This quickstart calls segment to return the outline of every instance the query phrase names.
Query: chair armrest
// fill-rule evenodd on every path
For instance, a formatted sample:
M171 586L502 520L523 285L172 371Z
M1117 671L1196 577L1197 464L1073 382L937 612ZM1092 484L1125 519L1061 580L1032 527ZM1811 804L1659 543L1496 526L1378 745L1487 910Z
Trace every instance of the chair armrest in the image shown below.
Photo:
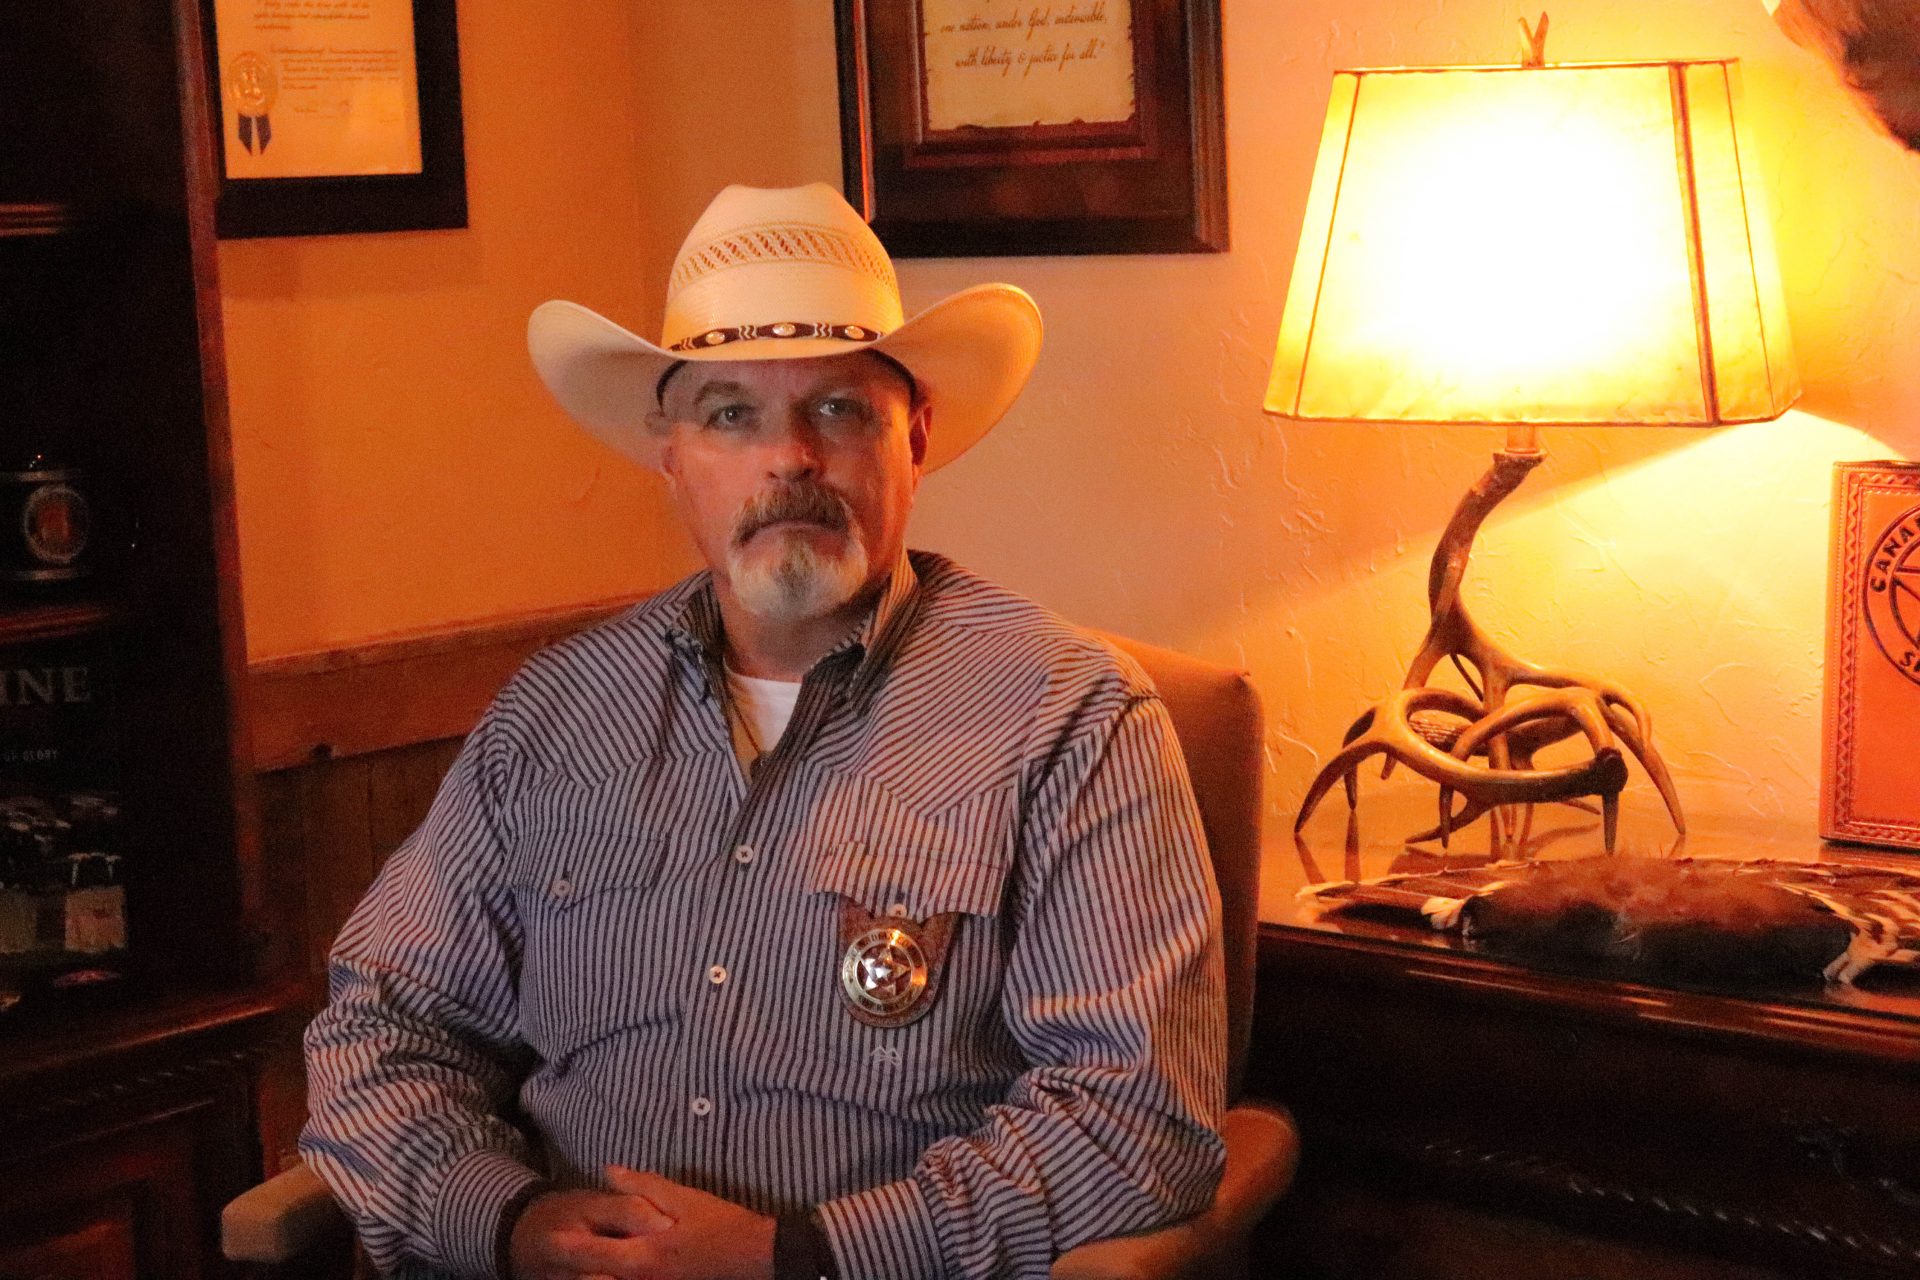
M1060 1255L1051 1269L1052 1280L1173 1280L1177 1277L1221 1274L1221 1263L1240 1248L1253 1228L1291 1184L1299 1154L1298 1132L1289 1113L1275 1104L1249 1100L1227 1112L1221 1128L1226 1150L1225 1171L1213 1205L1192 1218L1148 1232L1087 1243Z
M273 1264L288 1263L325 1243L338 1239L348 1226L325 1184L303 1163L298 1163L228 1202L221 1215L222 1252L231 1261Z
M1213 1205L1192 1218L1154 1231L1089 1243L1064 1253L1052 1266L1052 1280L1166 1280L1199 1272L1193 1269L1237 1246L1291 1183L1298 1157L1298 1135L1290 1114L1277 1105L1253 1100L1229 1110L1221 1124L1227 1163ZM222 1213L222 1251L230 1261L276 1264L288 1263L342 1234L347 1224L324 1183L302 1162L231 1200Z

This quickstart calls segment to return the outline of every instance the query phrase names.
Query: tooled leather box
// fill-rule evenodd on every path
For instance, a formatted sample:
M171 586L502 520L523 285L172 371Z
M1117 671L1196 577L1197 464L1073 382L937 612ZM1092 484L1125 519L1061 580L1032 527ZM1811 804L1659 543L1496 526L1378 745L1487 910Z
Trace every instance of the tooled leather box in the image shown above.
M1832 562L1828 609L1820 833L1827 839L1920 849L1920 462L1836 463L1832 518Z

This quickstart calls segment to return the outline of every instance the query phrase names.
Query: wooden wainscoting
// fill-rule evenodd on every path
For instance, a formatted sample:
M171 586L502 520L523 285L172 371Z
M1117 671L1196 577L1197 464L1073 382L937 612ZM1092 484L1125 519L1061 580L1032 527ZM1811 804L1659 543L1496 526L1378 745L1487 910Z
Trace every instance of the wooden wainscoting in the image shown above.
M506 680L535 650L631 607L635 600L624 598L254 663L249 674L253 738L259 776L273 952L285 970L297 976L308 1017L325 999L325 955L342 924L388 855L420 824L464 737ZM287 1046L263 1072L261 1104L264 1165L271 1171L291 1162L305 1107L304 1082L297 1046Z

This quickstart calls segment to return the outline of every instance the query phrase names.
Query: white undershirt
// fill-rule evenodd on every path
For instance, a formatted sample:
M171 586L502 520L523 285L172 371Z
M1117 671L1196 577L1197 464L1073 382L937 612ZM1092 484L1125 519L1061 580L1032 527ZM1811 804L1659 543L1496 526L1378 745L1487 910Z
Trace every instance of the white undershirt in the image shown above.
M735 706L748 722L761 754L771 753L791 719L801 687L801 682L763 679L741 675L728 667L726 673Z

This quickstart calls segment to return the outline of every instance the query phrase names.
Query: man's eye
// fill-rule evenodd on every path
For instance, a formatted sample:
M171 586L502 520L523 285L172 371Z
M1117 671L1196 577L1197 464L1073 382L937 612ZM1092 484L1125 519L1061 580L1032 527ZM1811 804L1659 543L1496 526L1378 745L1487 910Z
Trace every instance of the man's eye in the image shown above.
M753 416L749 406L738 404L727 404L719 406L712 410L707 419L707 426L726 428L737 428L748 424Z
M867 415L865 403L851 397L828 397L819 404L821 414L830 419L853 421L863 420Z

